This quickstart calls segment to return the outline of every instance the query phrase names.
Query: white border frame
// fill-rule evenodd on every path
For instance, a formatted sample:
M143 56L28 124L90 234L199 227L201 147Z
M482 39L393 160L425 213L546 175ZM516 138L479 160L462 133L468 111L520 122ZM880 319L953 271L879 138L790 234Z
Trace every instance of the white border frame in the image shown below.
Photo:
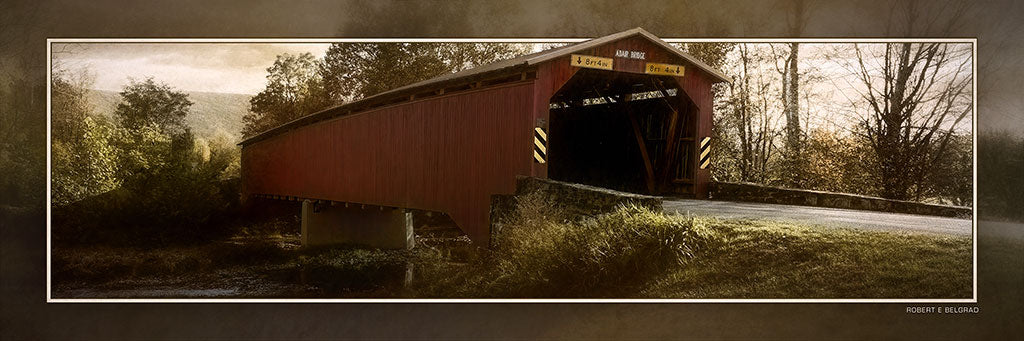
M973 191L972 222L973 288L972 298L960 299L348 299L344 298L322 299L298 299L276 298L264 299L242 298L216 298L212 299L196 298L130 298L98 299L52 298L51 267L51 214L52 200L51 181L52 167L51 145L52 141L51 126L52 44L57 43L276 43L347 43L370 42L467 42L490 43L573 43L585 41L591 38L359 38L310 38L290 39L268 38L96 38L48 38L46 42L47 68L47 142L46 151L47 155L46 262L46 303L53 303L901 303L912 304L945 303L976 304L978 300L977 167L977 63L978 45L977 38L895 38L891 39L869 38L834 39L830 38L781 38L759 39L731 38L662 38L665 42L674 43L725 42L746 43L876 43L915 42L970 43L972 47L972 105Z

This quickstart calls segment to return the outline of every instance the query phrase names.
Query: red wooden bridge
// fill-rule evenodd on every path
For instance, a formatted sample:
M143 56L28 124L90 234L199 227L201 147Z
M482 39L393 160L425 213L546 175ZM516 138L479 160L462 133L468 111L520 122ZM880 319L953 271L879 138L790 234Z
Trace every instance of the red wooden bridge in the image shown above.
M242 141L243 195L434 211L448 214L474 242L486 244L489 238L489 207L492 195L514 193L517 174L587 184L634 192L687 194L699 199L707 196L709 142L712 120L712 83L729 81L727 76L639 28L575 44L556 48L426 80L312 114Z

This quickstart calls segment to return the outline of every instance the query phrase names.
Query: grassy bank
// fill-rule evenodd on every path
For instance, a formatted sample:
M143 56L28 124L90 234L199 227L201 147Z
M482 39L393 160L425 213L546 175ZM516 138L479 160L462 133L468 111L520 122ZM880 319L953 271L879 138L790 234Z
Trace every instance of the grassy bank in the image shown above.
M972 276L971 238L944 235L896 233L664 214L637 207L622 207L611 213L581 220L570 219L540 198L528 198L519 203L515 216L500 232L496 246L490 250L422 243L413 251L388 251L347 248L299 249L294 220L271 222L245 229L248 233L225 240L197 245L141 249L107 246L54 246L53 273L56 297L173 297L214 293L219 297L381 297L456 298L507 297L547 298L551 297L652 298L965 298L971 296Z
M819 227L751 221L712 221L715 244L690 267L667 274L638 295L646 297L671 298L681 297L690 298L970 298L972 288L972 250L970 238L925 234L895 233Z
M623 207L612 213L579 222L566 221L549 203L529 198L519 204L517 218L502 232L498 246L473 262L446 269L443 262L430 266L419 295L430 297L566 297L667 298L966 298L971 296L972 282L971 238L931 234L896 233L742 220L726 220L665 214L636 207Z

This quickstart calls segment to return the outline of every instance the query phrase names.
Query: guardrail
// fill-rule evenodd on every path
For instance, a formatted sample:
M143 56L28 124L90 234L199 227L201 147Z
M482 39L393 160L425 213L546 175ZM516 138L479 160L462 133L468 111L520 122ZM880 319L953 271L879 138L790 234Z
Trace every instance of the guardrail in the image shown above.
M750 183L716 182L710 182L710 196L714 200L740 201L836 208L940 216L964 218L970 218L973 213L972 208L959 206L932 204L908 201L901 201L861 195L810 190L782 188Z

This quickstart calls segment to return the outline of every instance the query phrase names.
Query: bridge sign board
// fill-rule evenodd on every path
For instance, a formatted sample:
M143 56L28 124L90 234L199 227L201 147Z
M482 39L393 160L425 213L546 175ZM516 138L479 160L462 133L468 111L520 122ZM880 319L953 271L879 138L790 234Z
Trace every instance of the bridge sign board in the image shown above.
M682 77L685 72L685 67L680 65L665 64L657 63L646 63L645 73L649 74L662 75L675 76Z
M572 54L570 60L571 66L608 70L613 70L613 59L601 57L584 55Z

